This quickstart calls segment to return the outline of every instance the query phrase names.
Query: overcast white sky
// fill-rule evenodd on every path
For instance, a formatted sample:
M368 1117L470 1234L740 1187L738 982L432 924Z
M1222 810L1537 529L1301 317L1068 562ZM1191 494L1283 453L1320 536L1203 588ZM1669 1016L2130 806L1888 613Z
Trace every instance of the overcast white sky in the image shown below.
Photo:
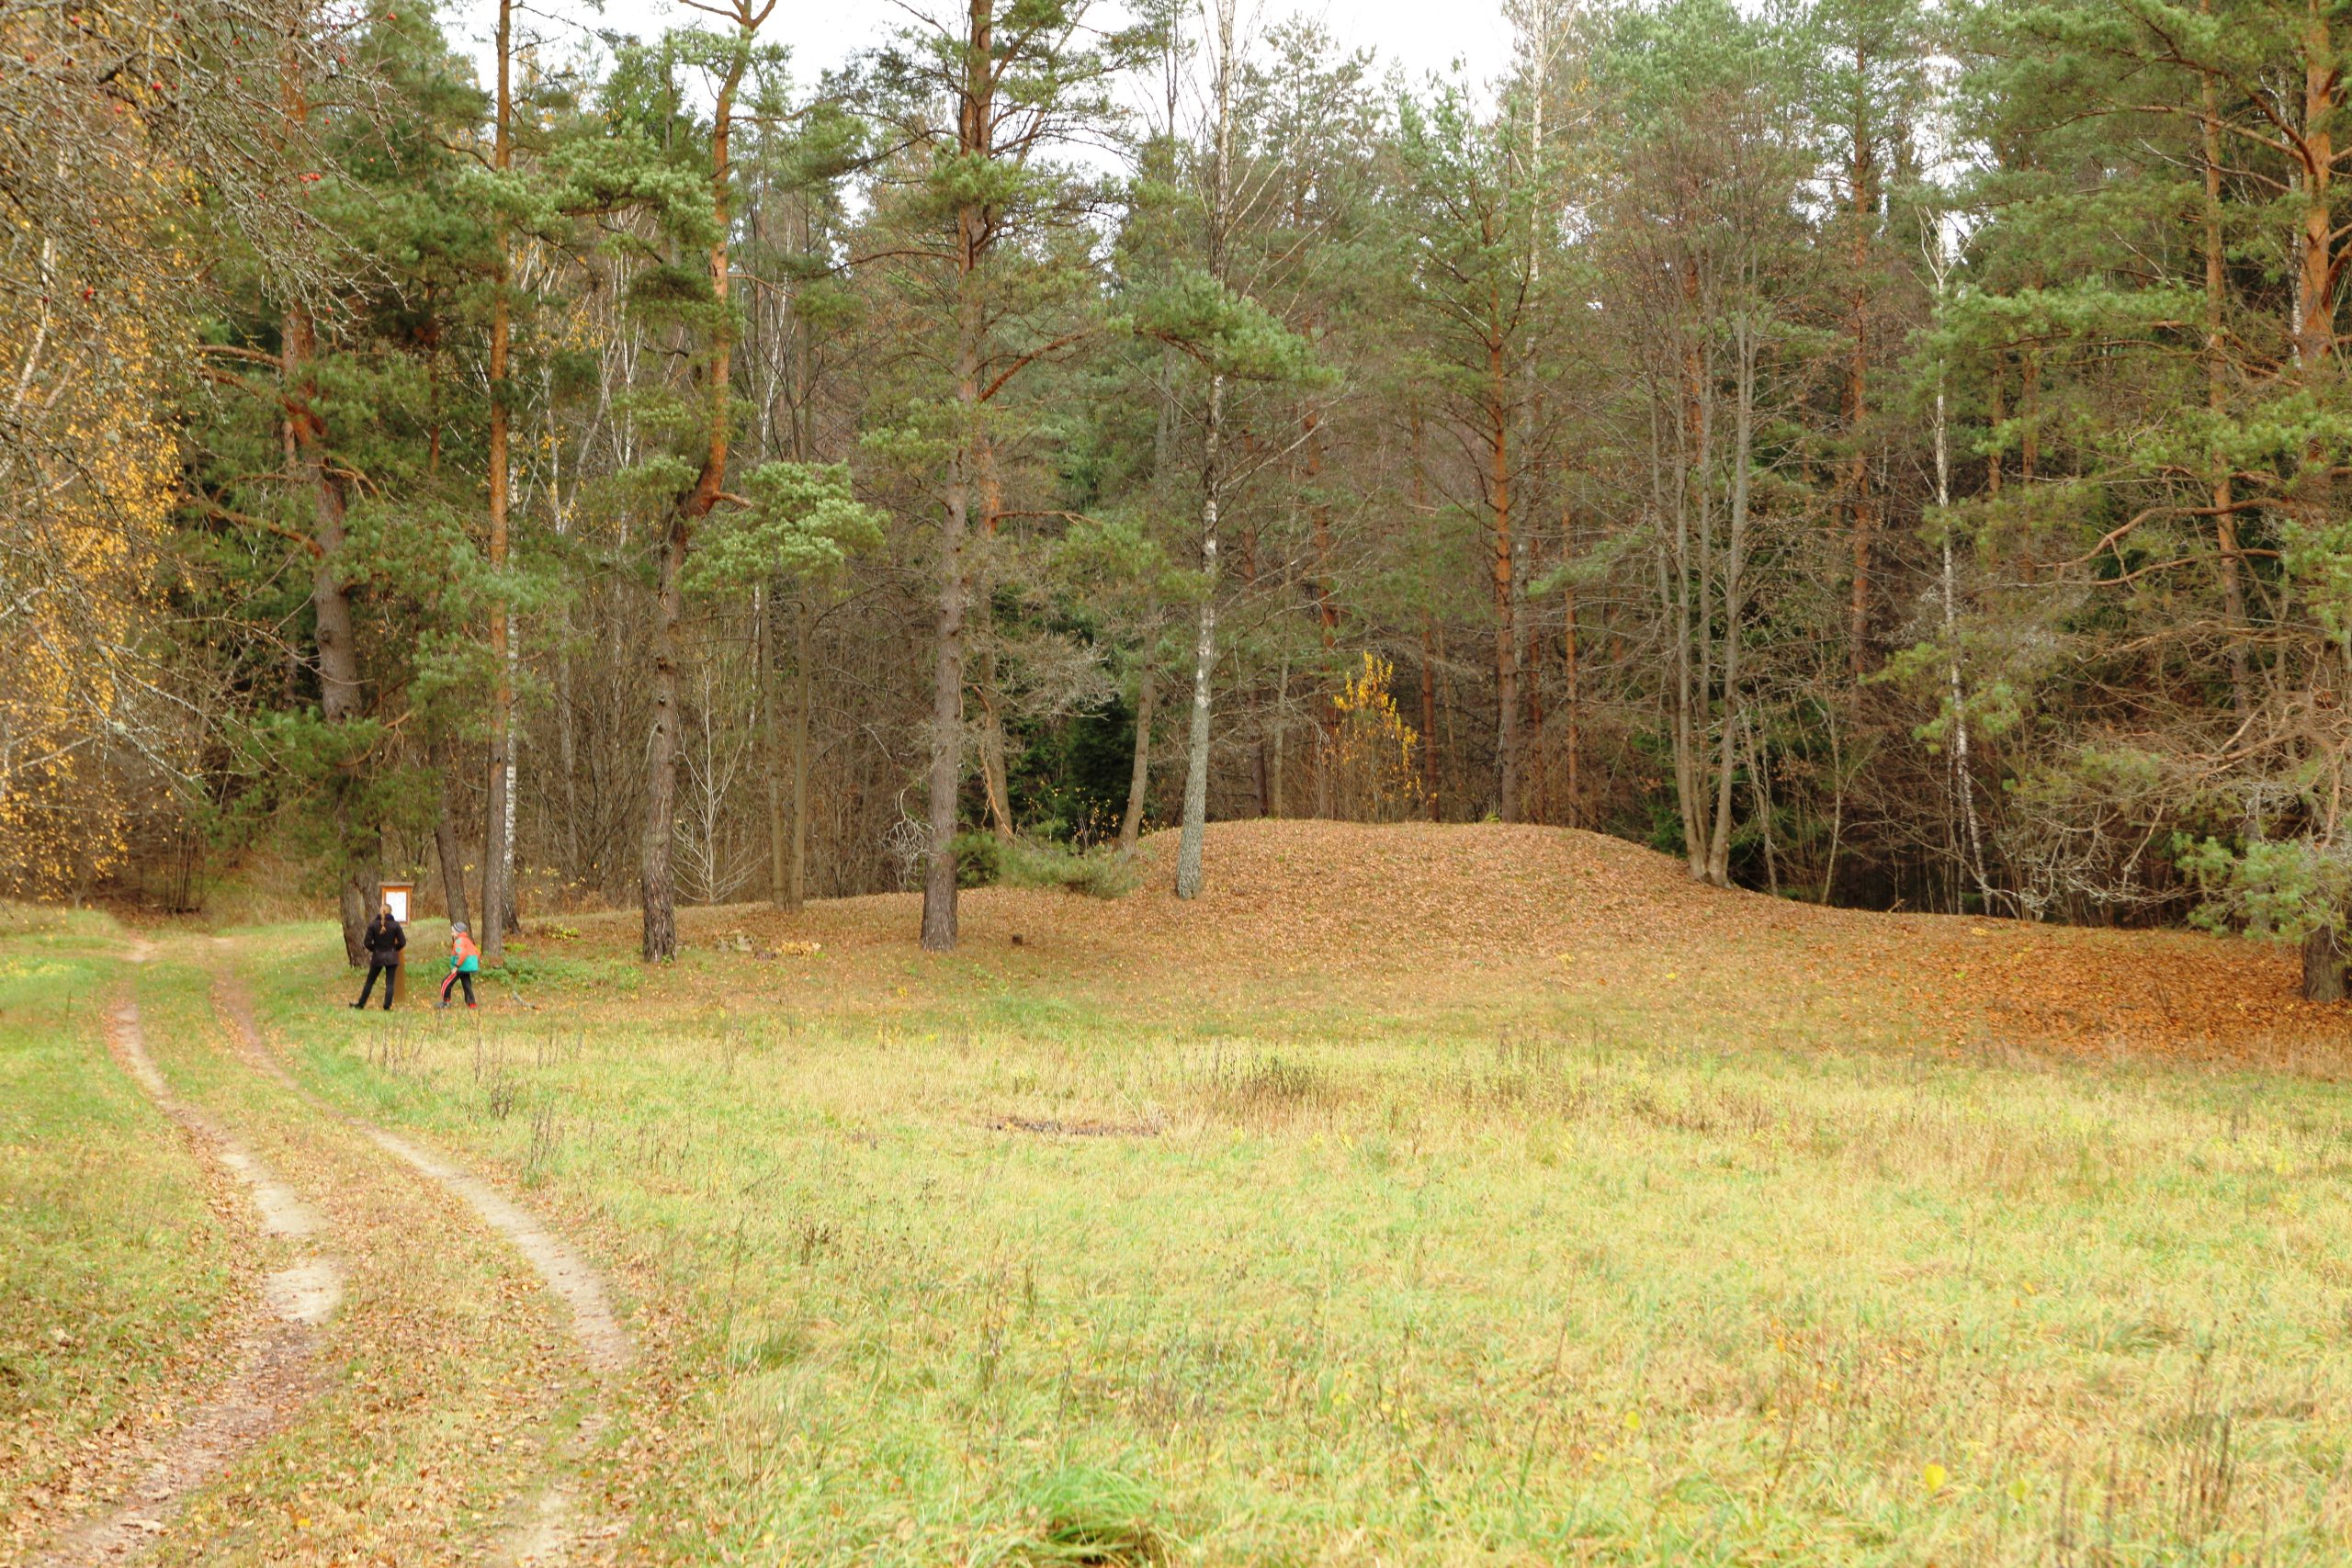
M1384 63L1397 62L1416 84L1430 73L1447 73L1458 58L1477 84L1501 73L1510 39L1498 0L1255 0L1262 22L1301 13L1320 17L1345 45L1375 50ZM877 40L907 18L906 8L891 0L781 0L762 37L791 47L795 78L809 83L858 50ZM607 0L600 6L575 0L524 0L538 12L521 25L551 36L567 28L653 36L673 24L707 18L669 0ZM494 0L448 0L447 15L451 34L485 61L495 14ZM911 0L927 10L944 0Z

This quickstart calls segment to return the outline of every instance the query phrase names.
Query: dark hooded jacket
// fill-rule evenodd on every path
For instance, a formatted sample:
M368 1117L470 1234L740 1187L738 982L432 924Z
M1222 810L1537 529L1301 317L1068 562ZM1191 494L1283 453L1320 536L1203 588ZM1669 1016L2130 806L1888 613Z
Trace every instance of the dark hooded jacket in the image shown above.
M405 932L398 920L380 914L368 925L365 940L373 964L397 967L401 963L401 951L405 945Z

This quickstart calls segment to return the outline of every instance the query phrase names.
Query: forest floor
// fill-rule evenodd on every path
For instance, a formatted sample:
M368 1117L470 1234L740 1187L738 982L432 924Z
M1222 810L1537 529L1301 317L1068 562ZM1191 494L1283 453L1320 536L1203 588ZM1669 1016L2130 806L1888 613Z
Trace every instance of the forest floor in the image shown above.
M708 1005L762 998L825 1016L883 1021L949 1011L1029 1018L1029 1004L1086 1021L1307 1036L1398 1027L1477 1032L1509 1027L1776 1044L1888 1045L1954 1055L2044 1052L2106 1059L2162 1057L2332 1071L2352 1041L2343 1010L2301 1001L2295 954L2273 946L2187 932L2120 931L1939 916L1846 911L1693 884L1675 859L1600 834L1536 827L1406 824L1385 827L1272 819L1214 825L1205 892L1189 906L1172 897L1174 832L1151 835L1139 848L1137 890L1115 901L995 888L964 894L959 950L944 964L916 952L917 897L897 895L816 902L793 917L756 904L681 911L690 989ZM605 976L639 1006L635 964L635 914L555 920L537 931L526 949L539 972L576 979Z
M164 1561L851 1562L2342 1563L2352 1551L2352 1281L2338 1244L2352 1224L2352 1028L2294 999L2291 964L2244 942L1826 911L1690 886L1671 862L1607 840L1537 829L1250 824L1212 829L1207 897L1181 906L1164 892L1170 840L1146 843L1143 886L1123 900L991 890L967 895L959 951L920 955L912 896L683 913L689 951L662 973L635 964L633 917L537 921L479 1013L350 1012L334 934L317 924L178 941L135 971L98 921L0 931L0 1558L93 1511L203 1402L206 1356L249 1310L270 1245L107 1055L99 1001L133 995L162 1075L320 1208L349 1275L312 1402L188 1499L158 1548ZM386 1152L382 1135L482 1179L595 1274L635 1362L599 1359L569 1298L473 1202ZM536 1548L516 1526L555 1492L591 1527Z

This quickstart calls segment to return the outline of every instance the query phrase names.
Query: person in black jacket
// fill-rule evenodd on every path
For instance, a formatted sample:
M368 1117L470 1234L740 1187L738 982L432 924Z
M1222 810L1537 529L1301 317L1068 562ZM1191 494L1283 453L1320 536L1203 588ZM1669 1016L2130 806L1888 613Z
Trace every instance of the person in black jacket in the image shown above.
M349 1005L354 1009L364 1009L380 972L384 981L382 1008L389 1011L393 1004L393 995L405 943L405 932L387 901L380 914L369 924L364 939L369 956L369 969L358 999Z

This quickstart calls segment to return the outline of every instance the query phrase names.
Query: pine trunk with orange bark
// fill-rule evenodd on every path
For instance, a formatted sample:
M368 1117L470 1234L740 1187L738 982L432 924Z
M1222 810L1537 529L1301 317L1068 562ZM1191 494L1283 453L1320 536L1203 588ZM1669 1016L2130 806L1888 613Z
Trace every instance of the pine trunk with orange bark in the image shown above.
M1511 410L1503 337L1498 333L1488 338L1487 404L1488 461L1487 490L1492 520L1492 588L1496 619L1495 649L1498 720L1498 816L1506 823L1520 819L1520 695L1519 641L1515 613L1513 529L1510 433Z
M1844 431L1851 448L1847 457L1845 480L1850 536L1851 565L1849 645L1850 671L1858 681L1870 671L1873 565L1878 519L1870 489L1868 387L1871 299L1868 280L1872 220L1875 215L1875 168L1871 127L1859 117L1853 126L1848 173L1848 215L1850 227L1849 264L1852 270L1848 359L1843 395ZM1858 45L1854 55L1858 76L1868 73L1868 50Z
M716 310L705 390L705 451L695 483L670 510L660 558L656 602L652 694L653 716L647 750L647 813L640 848L641 954L646 962L670 962L677 953L673 862L680 726L683 720L680 683L684 578L695 526L713 511L725 490L732 420L729 235L732 216L729 154L736 94L748 66L752 40L776 0L753 11L750 0L735 0L736 44L717 96L711 136L713 232L707 261Z

